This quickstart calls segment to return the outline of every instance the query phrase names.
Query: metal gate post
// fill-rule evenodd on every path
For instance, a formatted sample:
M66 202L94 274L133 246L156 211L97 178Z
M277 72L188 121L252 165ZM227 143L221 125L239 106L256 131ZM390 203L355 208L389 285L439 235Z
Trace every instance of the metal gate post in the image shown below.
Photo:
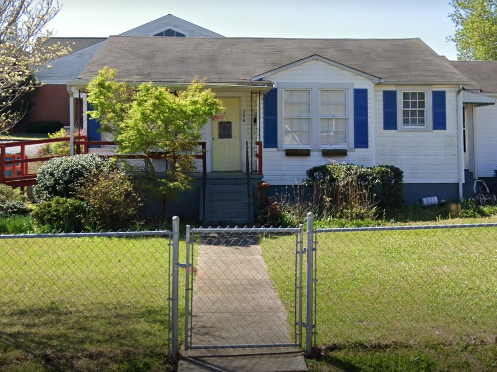
M313 213L309 212L307 215L307 265L306 308L306 353L307 357L312 357L312 349L313 327L313 303L314 305L313 297L314 293L313 288L314 283L313 266L314 243L313 238L314 233L313 224L314 218Z
M172 217L173 243L173 277L172 300L172 355L176 356L178 352L179 336L179 312L178 308L179 292L179 226L180 218L177 216Z
M302 347L302 342L303 320L303 302L302 304L303 296L302 297L303 289L303 265L304 247L303 243L304 237L304 228L302 224L298 226L300 230L298 234L298 248L297 252L298 258L298 307L298 317L297 321L298 325L298 338L297 342L300 347Z
M186 229L186 268L185 299L185 337L184 344L185 350L188 350L189 344L189 325L190 297L191 293L190 284L190 256L191 242L190 240L191 226L187 224Z

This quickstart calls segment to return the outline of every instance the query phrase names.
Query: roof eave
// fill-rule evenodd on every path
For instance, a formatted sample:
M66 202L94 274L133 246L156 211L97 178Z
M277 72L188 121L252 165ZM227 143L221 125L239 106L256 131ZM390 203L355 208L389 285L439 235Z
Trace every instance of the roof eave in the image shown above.
M269 90L273 88L273 84L269 82L263 81L258 81L256 82L220 82L214 83L204 82L205 86L209 88L228 88L239 89L256 88L260 90ZM166 86L170 88L185 88L192 84L189 82L182 83L180 82L152 82L156 85L161 86ZM77 80L69 81L68 80L66 84L71 87L79 89L85 89L90 82L90 80L82 79ZM130 86L137 86L143 83L150 82L148 81L127 81L126 83Z

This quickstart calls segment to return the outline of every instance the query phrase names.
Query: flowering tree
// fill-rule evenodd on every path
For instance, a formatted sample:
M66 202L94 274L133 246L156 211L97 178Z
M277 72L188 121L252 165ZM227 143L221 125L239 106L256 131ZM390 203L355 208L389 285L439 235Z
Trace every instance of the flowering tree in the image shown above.
M94 107L91 116L100 120L103 131L112 133L117 146L117 151L122 154L140 154L144 156L145 171L152 181L151 189L157 193L162 203L163 213L165 213L167 200L172 196L190 187L191 179L190 174L194 169L194 152L201 137L200 130L206 123L208 119L223 109L222 103L210 89L205 89L204 83L195 80L184 90L173 94L165 87L144 83L133 89L124 82L117 82L115 70L106 67L88 84L88 100ZM170 165L165 174L157 175L153 160L157 155L167 159Z
M40 83L36 79L36 73L40 67L66 54L68 49L59 44L51 46L45 45L45 41L53 34L46 27L59 11L60 7L56 0L0 0L0 133L5 132L14 126L25 114L27 105L22 99Z

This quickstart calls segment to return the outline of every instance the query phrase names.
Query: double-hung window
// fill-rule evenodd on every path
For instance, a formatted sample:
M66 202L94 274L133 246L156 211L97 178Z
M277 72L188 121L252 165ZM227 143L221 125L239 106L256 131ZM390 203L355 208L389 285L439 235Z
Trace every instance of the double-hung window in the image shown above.
M353 96L354 88L352 84L302 83L278 83L278 147L282 149L302 148L315 150L336 148L341 149L353 147L354 131L354 108Z
M426 93L421 91L404 91L402 94L402 124L404 128L425 128L427 123L426 108Z
M324 89L320 91L320 142L321 146L332 146L347 145L347 126L348 118L347 95L347 91L344 89Z
M311 91L308 89L285 89L283 98L284 102L283 111L284 116L283 120L284 127L283 134L285 146L309 146L311 141Z

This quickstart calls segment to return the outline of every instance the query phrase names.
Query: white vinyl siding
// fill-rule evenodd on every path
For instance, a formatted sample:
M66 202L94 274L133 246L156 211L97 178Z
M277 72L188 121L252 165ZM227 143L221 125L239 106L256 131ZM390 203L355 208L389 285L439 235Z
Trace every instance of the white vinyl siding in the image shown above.
M320 111L320 143L322 146L347 145L347 111L347 90L341 89L326 90L322 89L320 96L321 100Z
M457 117L456 96L458 88L446 86L431 86L402 89L397 86L384 86L375 88L375 110L376 165L384 164L397 166L404 171L404 183L457 183L459 173ZM402 129L402 121L398 122L399 131L383 130L383 90L397 90L397 97L401 100L403 91L426 91L427 105L433 90L446 90L446 107L447 129L436 131L416 128ZM426 113L429 122L432 115L431 110L427 108ZM403 111L399 108L400 113L401 117Z
M311 104L310 90L285 89L283 95L284 128L283 133L285 146L300 145L308 146L310 144Z

